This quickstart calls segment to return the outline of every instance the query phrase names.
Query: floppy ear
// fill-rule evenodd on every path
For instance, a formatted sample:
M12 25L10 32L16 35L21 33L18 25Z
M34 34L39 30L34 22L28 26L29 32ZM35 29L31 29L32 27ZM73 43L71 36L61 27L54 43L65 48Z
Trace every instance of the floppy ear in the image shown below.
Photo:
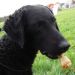
M19 12L14 12L16 13L11 16L9 16L9 20L8 18L6 22L5 21L4 29L9 38L13 41L17 43L21 46L22 49L25 41L23 40L25 39L24 36L24 31L23 18L23 13Z

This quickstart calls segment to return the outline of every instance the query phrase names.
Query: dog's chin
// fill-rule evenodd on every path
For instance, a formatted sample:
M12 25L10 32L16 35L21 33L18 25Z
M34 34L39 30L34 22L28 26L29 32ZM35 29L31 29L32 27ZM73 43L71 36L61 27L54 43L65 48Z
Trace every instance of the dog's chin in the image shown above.
M48 58L53 59L58 59L62 54L66 52L66 50L65 50L61 52L58 52L57 55L55 51L55 53L51 53L47 52L45 51L46 50L42 51L42 54L47 56Z
M58 55L54 55L46 53L41 53L51 59L58 59Z
M56 55L49 54L45 54L48 58L53 59L58 59L60 55L61 57L62 54L63 53Z
M48 58L53 59L58 59L58 56L48 55L47 56Z

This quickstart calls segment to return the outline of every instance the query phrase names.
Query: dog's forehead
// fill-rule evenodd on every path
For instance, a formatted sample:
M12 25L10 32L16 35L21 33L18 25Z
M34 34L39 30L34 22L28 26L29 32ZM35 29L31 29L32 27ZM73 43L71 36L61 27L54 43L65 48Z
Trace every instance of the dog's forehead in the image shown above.
M44 6L32 6L31 8L31 6L27 8L27 18L29 22L29 23L34 22L41 20L45 20L43 21L47 20L49 21L54 18L55 18L51 10Z

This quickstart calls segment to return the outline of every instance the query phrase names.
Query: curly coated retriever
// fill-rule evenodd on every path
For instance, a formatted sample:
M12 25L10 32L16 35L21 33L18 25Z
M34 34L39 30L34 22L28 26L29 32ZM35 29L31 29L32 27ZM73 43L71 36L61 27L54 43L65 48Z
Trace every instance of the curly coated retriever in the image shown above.
M39 49L40 51L40 52L48 57L53 59L57 59L59 55L60 55L68 50L69 46L70 46L66 39L62 36L57 25L56 19L55 18L51 10L45 6L41 5L26 5L28 6L24 6L11 15L9 17L6 21L3 28L6 33L3 38L0 39L0 75L32 75L32 65L36 56L36 55L38 51Z

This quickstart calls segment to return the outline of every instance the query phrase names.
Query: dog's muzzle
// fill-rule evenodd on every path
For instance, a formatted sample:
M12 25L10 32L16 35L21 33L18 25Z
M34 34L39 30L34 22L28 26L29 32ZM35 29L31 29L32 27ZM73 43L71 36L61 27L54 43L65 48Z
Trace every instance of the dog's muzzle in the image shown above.
M42 53L52 59L57 59L61 54L65 52L69 49L70 45L69 43L62 41L64 42L61 42L58 46L58 47L53 50L51 50L51 54L49 51L48 53L48 50L43 49Z

